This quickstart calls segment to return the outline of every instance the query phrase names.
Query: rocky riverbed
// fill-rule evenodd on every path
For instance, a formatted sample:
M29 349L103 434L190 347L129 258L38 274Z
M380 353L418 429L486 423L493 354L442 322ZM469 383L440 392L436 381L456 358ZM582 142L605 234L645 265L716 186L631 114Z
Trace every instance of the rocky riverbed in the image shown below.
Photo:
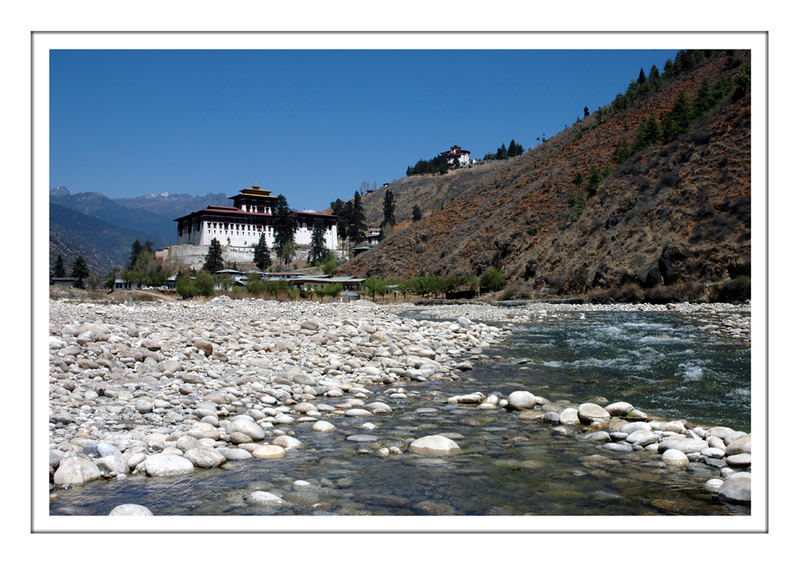
M482 351L509 336L515 323L530 323L565 312L610 306L527 304L505 307L472 304L417 307L405 304L281 302L219 297L206 303L158 302L121 305L50 300L50 479L53 498L60 490L96 480L121 480L131 475L162 477L197 472L239 460L283 458L288 451L304 449L296 430L310 426L314 434L330 434L341 417L363 422L362 433L342 437L383 458L417 453L421 457L448 457L461 452L455 437L422 433L408 444L378 445L370 434L370 418L391 413L409 392L403 386L414 382L458 380L485 356ZM620 399L591 399L573 406L552 401L524 389L505 396L487 390L449 397L447 403L477 411L501 410L513 417L552 427L553 431L619 453L649 452L675 473L696 464L709 468L715 476L703 483L722 500L748 504L750 497L750 435L721 426L701 428L682 420L660 421ZM749 340L749 306L669 305L646 308L685 311L707 322L705 330ZM278 494L253 490L245 499L250 505L282 505ZM147 513L143 508L128 504L113 513Z

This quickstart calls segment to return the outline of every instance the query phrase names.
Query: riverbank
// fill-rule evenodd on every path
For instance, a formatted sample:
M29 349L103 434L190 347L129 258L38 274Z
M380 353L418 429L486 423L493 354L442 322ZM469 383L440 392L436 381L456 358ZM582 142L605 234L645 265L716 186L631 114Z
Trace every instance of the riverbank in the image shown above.
M524 305L502 307L473 304L423 307L426 320L406 316L421 309L408 304L377 305L364 301L349 304L236 300L220 297L204 304L183 302L118 305L50 301L50 449L51 483L54 488L125 476L171 476L251 458L284 458L289 451L304 447L298 436L336 432L331 420L344 419L363 424L364 442L378 458L418 453L445 458L461 450L453 439L435 434L425 441L383 445L370 439L375 419L392 413L407 395L404 385L429 381L458 381L485 357L482 351L509 336L515 324L530 323L582 309L612 308L598 305ZM616 398L611 405L588 402L564 407L527 390L501 397L489 390L448 398L446 403L477 411L504 410L510 417L550 426L557 433L601 443L614 452L651 452L672 469L701 464L717 473L707 487L730 500L749 501L749 435L726 428L701 429L680 421L658 422ZM724 305L675 305L671 309L709 317L708 332L726 328L749 336L749 308ZM723 482L738 485L735 495L722 488ZM252 505L272 498L254 494Z

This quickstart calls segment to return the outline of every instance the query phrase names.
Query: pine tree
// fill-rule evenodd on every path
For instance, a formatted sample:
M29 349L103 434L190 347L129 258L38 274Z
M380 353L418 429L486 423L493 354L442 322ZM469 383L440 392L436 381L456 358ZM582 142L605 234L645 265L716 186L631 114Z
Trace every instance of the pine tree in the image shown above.
M126 265L125 270L132 270L140 253L143 248L139 240L137 238L132 245L131 251L128 262Z
M384 197L383 208L383 212L384 218L381 226L393 226L396 222L394 213L395 209L393 194L390 190L387 190Z
M638 85L642 85L642 84L646 83L647 79L645 74L643 68L640 68L640 72L638 76L637 81Z
M62 278L66 276L66 271L63 258L61 254L59 254L56 259L53 273L53 277L58 278Z
M415 204L412 210L412 221L415 222L419 221L422 217L422 212L419 206Z
M348 230L348 238L352 244L356 244L363 240L363 232L366 228L364 211L360 195L356 191L352 204L352 211L350 219L350 224Z
M658 141L661 136L661 132L659 124L654 113L651 113L647 121L646 121L638 128L633 147L633 151L639 151Z
M82 256L78 256L73 265L71 276L79 279L75 286L83 289L83 279L88 278L89 274L89 269L87 264Z
M330 256L330 252L327 248L325 240L325 224L323 220L317 219L314 224L311 239L311 246L307 258L308 262L314 265L321 264L328 260Z
M264 271L270 267L272 263L269 248L266 242L265 235L262 231L258 243L254 245L254 263L259 270Z
M294 240L294 236L297 229L297 225L295 220L292 216L285 197L282 195L278 195L275 208L273 215L274 219L274 242L273 247L280 262L288 265L294 256L295 249Z
M202 268L212 274L224 268L220 243L216 238L213 238L210 244L208 253L205 258L205 262Z
M508 152L504 143L503 143L496 153L496 158L499 160L507 159L508 157Z

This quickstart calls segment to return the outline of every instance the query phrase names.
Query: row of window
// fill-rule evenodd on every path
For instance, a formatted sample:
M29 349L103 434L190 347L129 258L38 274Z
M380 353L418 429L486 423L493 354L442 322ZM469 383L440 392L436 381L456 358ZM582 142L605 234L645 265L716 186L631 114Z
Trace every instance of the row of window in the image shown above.
M240 229L243 233L246 231L254 231L261 232L265 226L267 233L272 233L272 227L268 226L245 224L232 224L220 222L207 222L210 230L214 233L218 233L217 230L226 232L229 231L239 233ZM200 224L190 225L186 226L186 233L191 234L194 229L195 233L200 231ZM307 222L301 222L299 229L308 230L309 228ZM183 235L184 230L183 226L179 226L178 231L179 237ZM334 224L330 224L326 226L326 231L330 231Z

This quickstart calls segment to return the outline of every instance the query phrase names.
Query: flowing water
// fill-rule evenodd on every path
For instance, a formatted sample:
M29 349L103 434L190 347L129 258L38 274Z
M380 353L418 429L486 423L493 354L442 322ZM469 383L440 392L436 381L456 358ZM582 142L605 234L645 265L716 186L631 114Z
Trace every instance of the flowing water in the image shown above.
M139 503L158 515L292 515L414 515L425 514L492 515L748 515L750 507L724 503L703 489L703 483L719 472L698 462L684 470L667 470L658 455L647 451L618 453L578 437L561 435L552 425L528 419L525 413L446 404L447 397L475 392L508 394L522 388L554 401L567 399L576 404L601 395L610 401L625 400L654 416L665 418L685 418L698 425L722 425L750 431L750 348L748 343L714 335L701 329L703 322L676 313L565 313L515 328L509 339L486 353L460 381L434 381L403 384L407 398L388 398L387 387L374 386L369 401L385 401L394 412L365 418L325 416L338 430L331 433L312 432L311 423L293 424L292 430L304 446L277 460L252 459L173 478L128 477L122 480L96 481L83 487L55 491L50 514L107 514L116 504ZM463 448L460 454L444 458L424 457L405 452L411 440L429 434L447 434ZM282 497L287 503L271 507L247 505L245 497L254 490L269 491ZM376 448L399 446L405 453L379 457ZM365 420L376 425L375 429L362 429Z

